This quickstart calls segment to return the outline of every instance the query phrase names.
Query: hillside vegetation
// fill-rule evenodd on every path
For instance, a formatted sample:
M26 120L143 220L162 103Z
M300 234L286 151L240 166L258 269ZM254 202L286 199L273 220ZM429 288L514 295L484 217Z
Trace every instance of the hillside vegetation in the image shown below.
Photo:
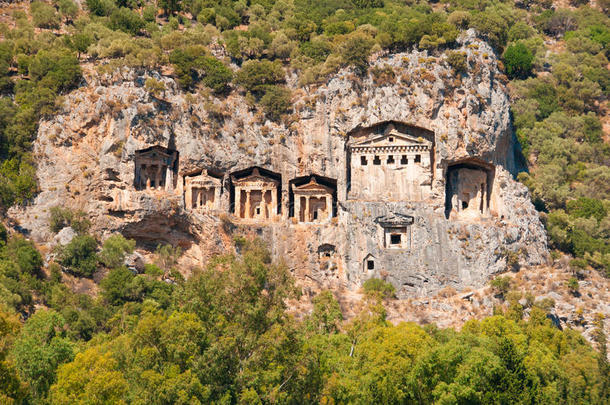
M123 266L123 258L134 250L134 242L115 235L100 245L83 214L56 207L50 226L56 232L69 224L78 235L56 252L39 252L34 244L0 227L0 402L5 403L480 403L609 403L610 378L602 319L598 319L597 352L575 331L556 329L547 318L552 302L530 302L528 319L514 307L481 321L468 321L460 331L387 322L383 303L393 297L392 287L379 280L365 284L362 305L354 318L346 322L331 291L315 296L313 313L296 320L286 310L286 301L298 299L299 294L286 268L270 262L268 251L257 242L236 238L236 254L221 255L186 281L175 268L179 250L160 245L156 264L147 264L144 274L135 274ZM473 74L463 54L452 49L459 33L472 27L496 49L511 90L514 128L530 170L518 176L529 188L536 206L541 211L553 248L573 255L571 266L575 274L593 268L610 277L610 141L608 115L610 25L607 0L562 2L562 8L548 0L427 2L383 0L186 0L86 0L59 0L3 4L0 22L0 213L17 204L27 204L36 194L36 160L31 151L40 118L54 114L62 105L62 95L81 85L83 70L94 66L99 76L129 68L174 75L184 90L195 96L225 98L233 91L245 94L250 105L278 123L291 113L291 92L295 87L316 86L344 67L383 81L386 71L369 68L369 59L378 53L402 51L415 47L433 53L449 51L448 62L456 73ZM97 297L73 292L65 281L90 278L100 268L104 274ZM151 94L163 95L164 83L151 78L144 84ZM43 270L43 256L52 253L57 261ZM499 277L494 288L507 295Z

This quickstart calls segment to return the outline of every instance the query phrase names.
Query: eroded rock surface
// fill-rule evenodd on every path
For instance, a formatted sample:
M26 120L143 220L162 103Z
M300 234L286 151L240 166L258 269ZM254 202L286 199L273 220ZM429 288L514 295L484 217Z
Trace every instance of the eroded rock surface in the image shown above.
M519 252L521 264L534 265L547 261L546 235L525 187L512 179L519 169L509 114L509 99L492 49L469 32L461 38L461 50L467 54L469 73L457 76L447 64L445 55L429 56L425 51L379 56L371 66L391 68L395 78L381 80L372 73L362 79L345 69L320 86L296 89L294 75L288 79L294 90L295 113L281 124L266 121L261 113L251 109L237 90L225 99L183 93L172 79L149 72L124 71L113 76L88 78L88 84L66 96L63 112L41 124L35 147L41 189L33 204L23 209L12 209L9 214L39 242L52 238L48 225L49 208L60 205L82 209L91 216L93 231L105 236L117 231L137 240L141 248L153 248L158 242L179 245L186 251L185 260L194 265L203 265L211 255L231 247L231 232L254 232L268 241L274 256L285 260L301 283L312 288L356 288L369 277L382 277L394 283L401 297L427 294L445 287L481 286L492 274L505 270L507 251ZM250 175L254 166L277 176L277 195L263 193L264 206L251 194L248 219L235 216L235 175ZM467 207L468 215L455 215L447 184L448 172L459 167L463 170L484 170L486 182L475 176L480 189L468 202L482 199L480 208ZM176 171L161 166L168 177L160 187L149 167L145 168L149 181L137 179L136 152L158 145L179 153ZM325 194L310 202L319 205L308 205L305 193L295 216L293 189L311 180L316 174L332 198L332 208ZM212 173L222 188L210 193L205 182L198 185L202 204L193 208L193 193L185 199L187 176ZM369 166L376 181L363 182L367 174L359 173L359 183L350 183L351 167L363 161L352 161L356 147L372 152ZM158 98L151 96L143 85L150 75L164 82L166 89ZM403 144L393 147L388 137L396 135ZM245 204L247 196L239 192L239 204ZM378 195L389 186L397 191ZM408 174L402 184L401 170Z

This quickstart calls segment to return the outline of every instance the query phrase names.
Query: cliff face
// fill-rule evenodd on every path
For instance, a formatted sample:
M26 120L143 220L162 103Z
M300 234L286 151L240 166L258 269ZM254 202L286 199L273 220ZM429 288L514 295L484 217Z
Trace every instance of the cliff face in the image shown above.
M186 252L184 260L196 265L204 264L210 255L231 246L231 232L255 232L268 241L275 257L284 259L304 285L312 287L355 288L370 276L383 277L395 285L400 296L427 294L448 285L458 288L482 284L492 274L505 269L507 252L518 252L522 264L535 266L547 258L546 235L524 186L512 180L518 168L510 122L508 97L492 49L469 33L460 38L461 50L467 55L468 73L456 76L446 62L446 55L431 58L424 52L379 56L372 64L372 73L362 79L345 69L320 86L296 90L296 75L287 80L294 89L294 114L280 125L267 121L235 91L225 99L183 93L172 79L148 72L124 71L111 76L87 78L87 83L66 97L63 112L41 123L35 145L40 191L33 204L23 209L12 209L9 214L38 241L49 241L48 208L59 205L82 209L91 216L94 231L104 236L117 231L137 240L143 250L160 242L181 245ZM254 166L277 183L277 200L267 201L268 218L242 219L235 206L246 202L235 182L252 174ZM147 190L136 168L136 153L157 144L179 153L174 173L163 165L167 177L163 189ZM193 194L186 195L189 176L203 169L219 181L220 189L209 209L193 209ZM330 192L329 206L311 209L308 222L303 215L307 189L302 200L296 189L310 181L312 173ZM164 82L166 90L156 98L147 92L143 84L150 75ZM254 194L247 208L259 217ZM393 183L403 172L410 178L405 183ZM357 165L362 171L358 182L352 181ZM358 154L372 153L366 165Z

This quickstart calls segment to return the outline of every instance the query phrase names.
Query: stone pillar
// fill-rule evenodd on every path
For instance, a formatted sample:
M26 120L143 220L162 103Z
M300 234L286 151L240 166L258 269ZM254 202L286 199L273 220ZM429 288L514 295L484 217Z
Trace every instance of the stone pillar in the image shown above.
M240 216L241 202L241 188L239 187L235 187L235 192L234 190L235 195L234 208L234 214L237 218L238 217Z
M251 190L246 190L246 194L245 211L244 218L251 218L250 212L251 196Z
M220 206L220 186L218 187L214 187L214 200L212 208L214 209L218 209Z
M192 209L192 200L193 196L192 191L192 186L189 184L187 184L185 193L184 197L185 201L185 205L188 210Z
M325 201L327 217L327 220L330 220L332 217L332 199L328 194L326 195L325 196Z
M146 190L150 190L151 186L150 177L149 178L147 174L146 183Z
M278 212L277 211L277 189L272 189L270 190L271 194L271 202L272 206L270 212L272 217L276 216Z
M205 188L198 188L197 191L197 208L200 209L201 209L203 205L203 201L205 190Z
M157 168L155 180L155 185L157 189L160 189L162 187L160 186L161 174L162 167L161 165L157 165Z
M169 166L166 167L165 186L165 190L169 192L173 190L173 172Z
M294 196L294 217L298 220L296 221L301 222L300 211L301 196L297 194L293 194Z
M310 214L309 209L310 211L310 196L306 196L306 201L304 218L304 222L309 222L311 221Z

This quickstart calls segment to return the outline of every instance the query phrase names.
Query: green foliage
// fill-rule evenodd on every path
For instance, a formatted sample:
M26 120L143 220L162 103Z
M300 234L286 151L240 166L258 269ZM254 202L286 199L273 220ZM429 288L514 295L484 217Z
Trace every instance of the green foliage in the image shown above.
M48 4L41 1L35 1L30 4L33 21L36 26L40 28L48 28L55 29L59 28L60 24L60 20L59 16L56 12L55 8Z
M52 232L56 233L65 227L70 227L79 234L83 234L87 232L91 224L90 222L86 217L86 213L78 210L73 210L59 206L50 207L49 214L50 212L49 227Z
M602 201L585 197L581 197L576 200L568 201L566 205L567 213L573 217L578 218L595 218L598 222L604 219L608 213Z
M120 30L127 33L134 35L138 34L140 30L144 27L144 21L139 14L135 12L128 8L122 7L117 9L114 9L110 15L110 27L114 30Z
M277 121L279 120L281 116L289 111L292 105L291 98L291 91L285 87L279 86L266 86L264 89L264 96L261 97L260 103L267 117L272 120Z
M362 287L366 295L377 296L385 299L388 298L395 298L395 287L390 283L380 279L376 278L370 278L364 282Z
M459 74L466 73L468 69L467 60L467 55L463 52L453 51L449 51L451 52L447 52L447 62L453 69L454 73Z
M578 294L579 286L578 281L575 277L571 277L567 282L566 285L570 292L575 295Z
M38 400L44 399L48 390L55 380L55 371L60 364L70 361L73 356L73 348L71 343L66 339L62 330L64 323L63 318L53 310L40 310L25 323L21 333L16 339L11 353L15 360L16 367L21 378L29 384L32 395Z
M313 311L308 321L309 329L318 334L326 334L337 333L339 330L339 325L343 318L342 312L338 302L334 297L331 291L327 290L324 290L315 297L313 301Z
M115 268L122 265L126 254L132 253L135 247L135 241L126 239L121 234L115 234L104 241L102 250L99 255L99 261L108 268Z
M126 403L128 388L128 383L118 369L118 362L111 357L110 353L102 353L98 348L92 348L77 354L73 362L60 366L57 375L57 383L53 387L49 396L54 404L87 404L91 403L114 404Z
M96 253L97 243L95 239L89 235L78 235L72 239L72 241L65 246L59 249L59 262L72 273L78 276L91 277L97 268L98 261L98 257Z
M495 289L496 294L503 296L508 292L511 286L511 278L508 276L498 276L490 281L490 285Z
M534 56L530 50L521 42L517 42L517 43L508 47L504 52L503 59L507 74L512 78L526 78L531 72Z
M232 71L228 68L220 61L208 55L206 50L201 46L189 46L183 49L176 49L171 53L170 58L178 76L180 84L186 88L190 87L200 80L207 86L219 94L226 91L233 76Z
M280 63L265 60L257 61L245 61L241 68L236 75L236 83L242 86L248 91L261 96L265 93L265 89L269 88L268 86L282 83L285 79L285 73Z

